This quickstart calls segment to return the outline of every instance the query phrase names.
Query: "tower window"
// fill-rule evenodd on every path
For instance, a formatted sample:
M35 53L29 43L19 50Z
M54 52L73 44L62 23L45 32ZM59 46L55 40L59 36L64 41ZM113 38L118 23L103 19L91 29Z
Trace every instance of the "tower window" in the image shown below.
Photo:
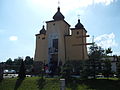
M55 22L53 25L55 26Z
M56 49L58 49L58 39L53 39L53 47Z
M77 31L77 36L79 33L79 31Z
M44 37L43 37L42 40L46 38Z

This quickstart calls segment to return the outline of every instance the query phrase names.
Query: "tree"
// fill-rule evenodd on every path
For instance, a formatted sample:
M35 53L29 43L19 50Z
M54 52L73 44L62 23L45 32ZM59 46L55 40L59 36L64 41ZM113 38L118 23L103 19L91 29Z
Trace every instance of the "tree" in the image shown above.
M7 65L12 65L12 63L13 63L11 58L9 58L6 62Z
M91 69L91 74L94 78L95 79L96 78L96 74L100 72L97 72L101 70L100 66L101 68L101 59L104 55L104 51L100 46L99 48L96 44L92 44L94 45L90 47L90 51L89 56L90 64L89 65L91 66L89 66Z
M111 73L111 61L108 59L107 58L104 62L104 75L108 78Z
M113 49L109 48L105 50L106 54L110 54L111 53L112 55L112 50Z
M82 62L81 66L82 64L82 68L80 72L80 75L82 79L88 79L88 76L91 76L92 69L91 68L91 64L90 60L89 60Z
M23 60L22 57L17 57L19 58L14 59L14 64L16 65L20 65L20 64L22 61Z
M0 65L0 82L3 78L3 67L1 62Z
M62 77L65 78L65 79L67 83L69 79L70 80L73 68L71 63L69 62L71 61L68 61L63 65L62 70Z
M25 64L28 65L33 65L33 58L30 58L30 56L26 56L25 60Z
M26 76L26 72L25 74L26 71L23 59L21 62L21 63L18 76L20 80L21 79L24 79Z
M84 60L79 60L81 61L75 60L69 60L71 61L66 61L62 68L62 76L67 80L69 80L71 77L71 75L75 75L84 76L83 73L84 73L84 69L86 61Z

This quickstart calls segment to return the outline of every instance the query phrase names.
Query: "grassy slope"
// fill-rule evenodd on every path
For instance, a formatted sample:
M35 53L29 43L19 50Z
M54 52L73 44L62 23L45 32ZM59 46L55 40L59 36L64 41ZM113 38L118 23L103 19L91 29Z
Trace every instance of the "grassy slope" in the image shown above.
M51 78L47 79L41 83L41 79L38 77L34 77L30 78L27 78L21 81L17 81L17 78L5 79L1 82L0 83L0 90L14 90L14 88L16 88L16 90L60 90L59 85L60 87L59 83L59 79L53 79ZM98 80L83 80L85 81L78 80L74 80L73 82L73 80L68 83L67 86L66 90L120 90L120 81L114 80L100 79L96 79ZM18 86L16 87L14 86Z
M0 83L0 90L14 90L15 86L19 87L18 88L17 90L40 90L37 88L38 86L36 81L38 80L38 77L35 78L27 78L21 82L21 83L17 85L16 82L17 84L17 78L5 79Z

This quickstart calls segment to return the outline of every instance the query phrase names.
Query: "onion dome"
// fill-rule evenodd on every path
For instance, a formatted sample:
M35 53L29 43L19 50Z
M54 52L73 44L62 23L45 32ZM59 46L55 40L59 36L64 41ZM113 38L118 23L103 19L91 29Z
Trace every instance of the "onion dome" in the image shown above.
M46 29L45 31L44 24L41 30L40 29L40 34L46 34Z
M60 11L60 7L58 7L58 10L53 17L54 20L56 21L60 20L64 20L65 17L64 17Z
M78 22L75 26L76 29L84 29L84 26L80 23L80 19L78 19Z

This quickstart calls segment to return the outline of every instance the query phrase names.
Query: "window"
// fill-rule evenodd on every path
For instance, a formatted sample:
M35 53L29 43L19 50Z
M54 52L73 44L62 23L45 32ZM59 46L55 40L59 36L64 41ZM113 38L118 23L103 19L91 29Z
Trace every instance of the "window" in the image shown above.
M79 31L77 31L77 36L79 33Z
M58 49L58 39L53 39L53 48Z
M42 40L46 38L44 37L43 37Z

